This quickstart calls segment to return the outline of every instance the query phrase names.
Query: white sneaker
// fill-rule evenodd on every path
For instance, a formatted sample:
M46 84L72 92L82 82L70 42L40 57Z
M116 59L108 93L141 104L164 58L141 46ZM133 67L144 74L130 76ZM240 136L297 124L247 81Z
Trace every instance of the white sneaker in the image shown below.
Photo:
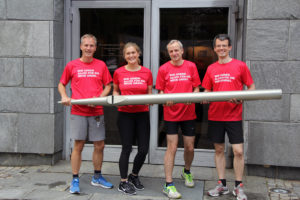
M234 187L233 194L233 195L237 197L236 199L239 200L247 200L247 197L244 192L243 188L243 184L241 183L236 187Z

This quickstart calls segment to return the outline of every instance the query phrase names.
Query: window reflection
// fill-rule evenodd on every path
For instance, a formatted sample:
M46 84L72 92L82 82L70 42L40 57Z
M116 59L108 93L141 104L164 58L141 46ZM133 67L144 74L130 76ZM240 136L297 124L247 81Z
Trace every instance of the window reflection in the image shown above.
M95 58L103 60L107 65L112 77L115 70L125 64L122 54L123 46L128 42L134 42L138 44L141 49L143 49L144 11L141 7L136 9L80 9L80 35L87 33L95 35L98 40L97 50L95 54ZM117 107L104 107L106 135L106 144L120 145L120 138L116 124L117 120ZM143 63L143 59L141 55L141 63Z
M202 81L208 66L217 60L212 47L212 43L214 36L220 33L228 33L228 8L175 8L173 9L165 8L160 10L160 65L161 65L170 60L166 48L168 42L173 39L178 39L183 43L184 49L184 54L182 58L195 62L198 70L201 81ZM197 116L196 123L196 131L195 148L202 149L213 149L213 144L207 139L207 117L208 105L203 105L198 103L196 106L196 112ZM166 147L165 134L163 119L163 113L162 104L159 107L159 114L158 147ZM177 147L183 147L183 143L181 133L179 133L180 139Z

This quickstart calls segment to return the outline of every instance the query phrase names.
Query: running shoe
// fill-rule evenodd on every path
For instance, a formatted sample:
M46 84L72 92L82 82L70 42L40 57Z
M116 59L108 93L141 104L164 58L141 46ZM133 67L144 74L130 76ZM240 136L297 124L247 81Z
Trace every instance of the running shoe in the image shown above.
M135 195L136 193L136 191L133 185L127 181L125 182L120 182L118 189L118 191L125 193L123 194L131 195Z
M79 178L73 178L72 182L71 183L69 192L73 194L80 194L79 182Z
M236 199L239 200L247 200L247 197L244 192L243 188L243 184L241 183L236 187L234 187L233 194L235 197L236 195Z
M144 187L141 183L138 176L133 176L135 175L130 174L128 178L128 182L132 183L136 190L144 190Z
M164 193L169 197L167 198L174 199L179 199L181 198L181 194L178 192L177 191L175 186L173 185L166 186L166 184L165 184L163 189L163 193Z
M185 186L190 187L194 187L193 175L191 174L192 173L188 174L184 172L184 168L183 168L181 176L185 181Z
M221 181L218 181L218 185L213 189L209 190L207 194L210 196L217 197L221 195L227 194L229 193L229 189L225 186L224 187Z
M91 185L96 186L100 186L104 188L110 189L113 188L113 184L109 182L100 174L100 176L98 177L93 176L92 178Z

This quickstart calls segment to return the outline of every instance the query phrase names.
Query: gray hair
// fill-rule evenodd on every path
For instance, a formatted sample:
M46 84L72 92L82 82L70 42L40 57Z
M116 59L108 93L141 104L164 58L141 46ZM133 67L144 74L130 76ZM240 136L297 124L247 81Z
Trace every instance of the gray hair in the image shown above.
M97 40L95 36L91 34L84 34L81 38L81 44L82 44L84 39L87 38L92 38L95 42L95 46L97 44Z
M183 49L183 47L182 43L178 40L174 40L176 39L172 40L167 44L166 48L168 49L169 46L175 43L178 43L180 48Z

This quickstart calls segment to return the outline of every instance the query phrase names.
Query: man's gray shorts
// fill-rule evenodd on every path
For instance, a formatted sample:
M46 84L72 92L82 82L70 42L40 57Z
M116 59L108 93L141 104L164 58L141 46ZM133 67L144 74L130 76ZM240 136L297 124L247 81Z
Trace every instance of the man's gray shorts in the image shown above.
M101 141L105 139L105 130L104 119L104 115L96 116L85 116L73 115L71 114L70 120L71 138L75 140L80 140L97 141Z

